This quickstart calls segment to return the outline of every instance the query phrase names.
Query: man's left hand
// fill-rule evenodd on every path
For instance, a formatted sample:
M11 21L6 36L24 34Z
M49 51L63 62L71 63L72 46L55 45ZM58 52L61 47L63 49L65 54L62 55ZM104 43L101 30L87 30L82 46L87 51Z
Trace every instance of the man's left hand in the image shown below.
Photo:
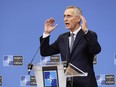
M88 32L87 23L85 18L81 15L80 16L82 23L81 22L82 29L85 33Z

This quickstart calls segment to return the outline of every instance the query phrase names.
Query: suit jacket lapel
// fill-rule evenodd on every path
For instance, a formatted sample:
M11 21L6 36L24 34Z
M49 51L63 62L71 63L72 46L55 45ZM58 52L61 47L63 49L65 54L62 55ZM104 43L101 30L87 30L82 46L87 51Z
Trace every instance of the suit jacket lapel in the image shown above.
M69 61L70 54L69 41L69 36L70 32L69 32L64 36L64 40L66 51L66 61Z
M81 38L84 34L84 31L83 33L82 28L77 34L75 40L72 50L71 54L72 52L73 54L73 52L76 47L76 46Z

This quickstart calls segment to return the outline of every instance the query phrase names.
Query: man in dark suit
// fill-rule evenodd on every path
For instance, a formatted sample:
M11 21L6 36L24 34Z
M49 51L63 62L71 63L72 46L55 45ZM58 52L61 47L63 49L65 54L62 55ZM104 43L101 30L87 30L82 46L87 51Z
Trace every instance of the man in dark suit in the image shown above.
M88 30L87 25L87 23L85 19L82 15L82 10L81 12L80 8L73 6L68 6L64 12L64 22L66 26L67 29L69 29L69 32L64 33L60 35L56 41L52 44L49 44L49 40L51 31L52 31L57 27L57 23L54 27L53 24L56 21L53 18L47 19L45 23L45 27L44 32L42 37L40 37L41 46L40 47L40 52L42 56L48 56L60 53L62 61L67 61L67 62L72 64L80 69L85 72L88 72L88 76L86 77L74 77L73 80L73 87L98 87L97 84L95 77L93 66L93 61L94 55L98 54L101 50L101 48L98 42L97 38L97 34L95 32ZM67 82L67 87L68 87L68 83Z

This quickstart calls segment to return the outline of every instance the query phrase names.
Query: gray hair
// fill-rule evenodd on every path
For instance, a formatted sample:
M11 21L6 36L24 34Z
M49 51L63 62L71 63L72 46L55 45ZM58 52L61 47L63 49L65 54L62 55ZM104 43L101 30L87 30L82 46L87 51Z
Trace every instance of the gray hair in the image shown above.
M79 7L73 6L69 6L65 9L74 9L76 13L74 14L78 15L78 14L82 15L82 11Z

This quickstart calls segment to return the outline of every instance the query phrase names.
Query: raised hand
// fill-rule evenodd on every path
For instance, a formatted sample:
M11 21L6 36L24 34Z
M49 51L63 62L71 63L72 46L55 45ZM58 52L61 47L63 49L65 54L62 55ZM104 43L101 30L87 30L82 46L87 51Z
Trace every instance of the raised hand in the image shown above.
M53 25L55 21L53 18L49 18L51 19L47 19L45 22L45 24L44 33L48 34L52 33L50 32L53 31L57 26L57 24L53 26Z
M86 33L88 31L86 19L81 15L80 16L82 23L81 22L82 30Z

